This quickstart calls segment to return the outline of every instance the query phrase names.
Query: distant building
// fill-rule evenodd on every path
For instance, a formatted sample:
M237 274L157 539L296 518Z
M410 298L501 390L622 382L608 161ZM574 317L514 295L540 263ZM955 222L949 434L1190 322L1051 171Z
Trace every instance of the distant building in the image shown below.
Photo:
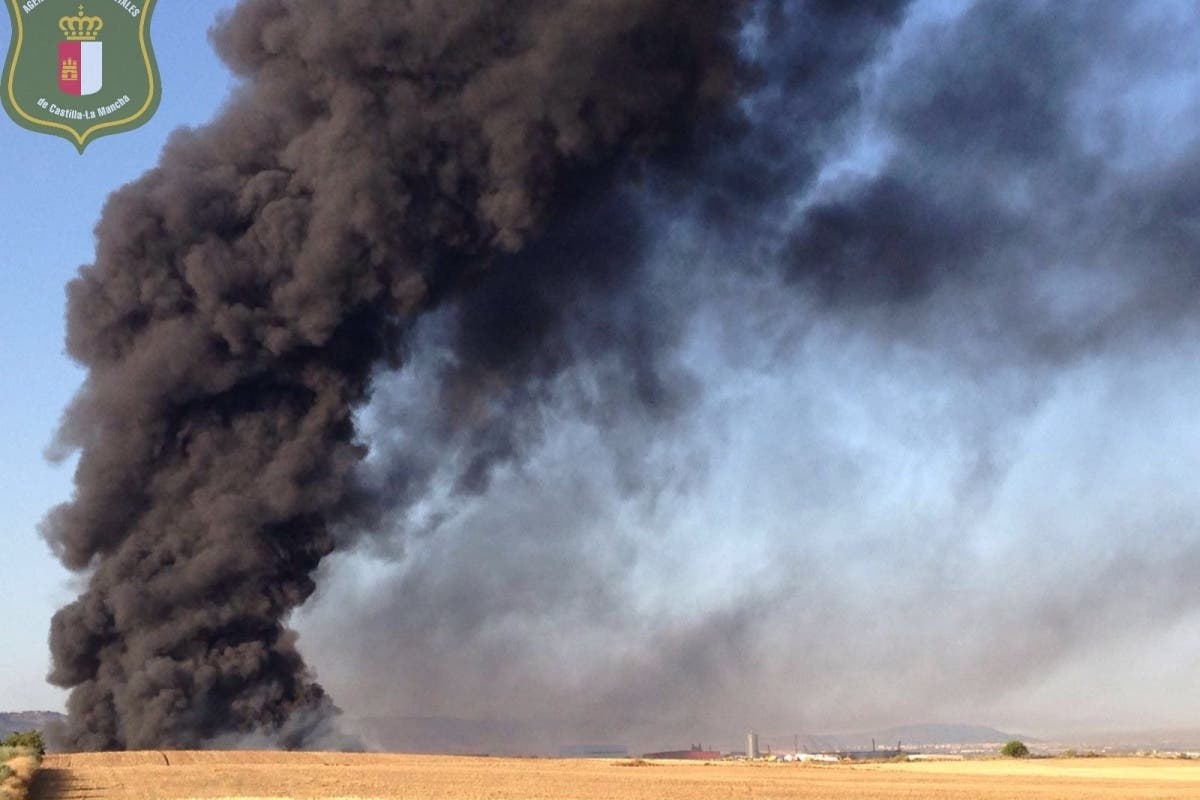
M758 734L755 732L749 732L747 735L747 740L746 757L750 759L758 758L759 756Z
M840 760L837 755L824 753L798 753L790 757L784 756L785 760L804 762L831 763L836 763Z
M712 760L719 759L723 756L719 751L703 749L702 745L691 745L688 750L674 751L665 751L645 753L642 758L652 759L675 760Z

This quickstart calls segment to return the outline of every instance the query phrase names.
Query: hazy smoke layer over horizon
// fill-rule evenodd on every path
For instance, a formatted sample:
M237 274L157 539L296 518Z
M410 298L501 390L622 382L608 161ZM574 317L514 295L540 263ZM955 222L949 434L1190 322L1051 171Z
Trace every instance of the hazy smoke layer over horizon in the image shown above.
M1179 718L1173 698L1139 686L1138 670L1172 686L1196 652L1200 429L1194 419L1200 195L1200 56L1188 44L1200 30L1184 4L1147 3L1074 9L1044 2L605 0L388 4L247 0L213 36L245 85L216 122L175 135L156 170L113 196L100 223L97 259L70 287L69 349L90 373L62 428L62 446L81 450L75 499L47 517L46 536L69 567L90 571L88 591L53 622L54 682L71 688L71 742L78 747L193 746L245 735L291 747L331 741L334 697L350 716L449 717L542 724L546 737L529 745L608 740L671 746L755 728L780 734L941 719L1044 726ZM503 751L503 725L481 747ZM1163 660L1129 666L1156 647Z
M792 733L854 730L930 720L986 722L1026 731L1188 724L1175 699L1200 649L1194 583L1200 498L1191 487L1200 432L1194 420L1197 280L1200 144L1195 133L1200 59L1185 45L1197 25L1181 4L1081 10L1037 2L915 3L767 3L755 5L742 42L761 79L743 98L744 129L691 162L655 166L627 201L645 209L644 265L630 278L616 332L648 317L668 335L639 345L676 400L662 415L620 393L633 371L621 350L595 346L598 309L584 306L565 330L566 368L513 383L496 381L491 400L508 421L505 440L424 435L438 415L434 380L455 358L455 311L422 319L408 373L384 377L361 423L373 451L365 466L376 481L421 475L420 485L371 526L375 534L325 564L317 596L297 617L302 647L352 717L383 717L378 741L447 746L445 718L487 722L462 728L461 749L554 751L561 743L611 741L657 749L702 740L730 747L751 727L790 747ZM461 475L484 454L491 479L464 492Z

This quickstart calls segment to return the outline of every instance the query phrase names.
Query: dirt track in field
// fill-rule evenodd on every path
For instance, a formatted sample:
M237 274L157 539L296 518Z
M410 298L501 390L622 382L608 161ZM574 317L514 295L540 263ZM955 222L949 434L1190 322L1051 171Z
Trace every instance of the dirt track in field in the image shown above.
M861 765L823 765L661 762L633 767L611 760L512 759L399 755L253 752L146 752L48 756L34 786L32 800L183 800L187 798L358 798L447 800L713 800L731 798L825 800L994 800L1013 798L1096 800L1135 798L1200 798L1200 762L1141 759L1093 759Z

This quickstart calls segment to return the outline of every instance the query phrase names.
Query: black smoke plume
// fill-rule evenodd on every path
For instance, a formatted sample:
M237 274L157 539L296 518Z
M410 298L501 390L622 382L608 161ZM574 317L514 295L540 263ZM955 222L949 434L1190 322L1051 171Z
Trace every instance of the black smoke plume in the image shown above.
M1085 707L1139 715L1140 666L1159 632L1195 613L1195 382L1200 142L1194 132L1197 21L1183 2L1070 7L1036 0L864 0L412 2L249 0L219 27L214 42L245 83L214 124L173 136L157 169L113 196L100 224L96 261L70 288L69 349L91 371L62 428L62 447L80 449L76 498L47 519L47 539L91 584L53 623L54 681L71 689L71 747L189 746L241 738L298 747L326 741L334 709L299 654L291 623L347 715L383 715L402 745L428 744L429 716L484 722L477 750L548 753L567 740L639 742L654 750L748 730L793 732L1009 713L1063 719ZM1127 691L1085 695L1107 668L1131 676ZM541 740L505 734L522 719Z
M368 400L375 371L405 364L414 320L431 309L455 308L454 362L436 378L445 436L467 431L474 455L460 472L463 492L484 487L490 464L513 457L518 432L503 424L504 403L535 402L539 382L571 360L573 342L561 332L568 315L587 310L586 298L618 294L640 259L640 211L621 189L658 156L686 162L704 125L722 126L742 78L737 52L738 4L732 0L534 0L395 3L380 1L246 0L218 27L214 43L244 84L217 120L202 129L175 133L156 168L110 197L98 226L96 258L69 287L68 350L89 372L61 427L59 449L80 451L74 498L48 515L44 533L66 567L88 574L84 595L54 616L52 682L70 689L68 747L94 749L198 746L225 736L263 736L289 748L314 743L325 732L334 708L298 653L285 618L314 592L313 571L335 547L338 524L371 519L377 491L420 493L414 479L380 488L355 478L367 451L356 431L355 412ZM655 363L639 363L659 328L633 319L602 345L632 372L628 391L649 409L668 414L674 401Z

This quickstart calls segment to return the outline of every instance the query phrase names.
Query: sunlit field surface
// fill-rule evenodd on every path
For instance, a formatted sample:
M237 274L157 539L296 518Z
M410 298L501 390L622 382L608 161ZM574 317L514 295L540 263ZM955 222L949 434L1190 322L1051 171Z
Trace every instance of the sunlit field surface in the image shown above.
M631 766L629 761L530 759L360 754L251 752L147 752L48 756L34 786L33 799L121 800L209 798L424 798L443 800L700 800L722 798L886 799L1080 798L1200 798L1200 762L1126 758L1098 759L830 765L718 762L653 762Z

